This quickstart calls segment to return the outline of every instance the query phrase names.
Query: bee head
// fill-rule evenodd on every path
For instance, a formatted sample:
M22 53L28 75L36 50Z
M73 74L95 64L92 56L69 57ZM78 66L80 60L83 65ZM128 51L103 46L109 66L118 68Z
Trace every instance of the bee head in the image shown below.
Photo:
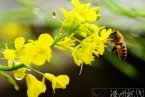
M117 31L113 30L113 32L109 35L109 39L108 40L112 42L113 41L116 39L117 35Z

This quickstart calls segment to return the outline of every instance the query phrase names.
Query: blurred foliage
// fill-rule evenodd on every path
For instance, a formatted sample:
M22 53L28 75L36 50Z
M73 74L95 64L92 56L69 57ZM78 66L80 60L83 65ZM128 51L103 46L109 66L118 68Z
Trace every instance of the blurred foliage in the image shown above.
M0 75L4 76L9 82L10 83L14 86L15 90L17 90L18 92L19 88L19 87L14 79L8 74L4 72L0 71Z
M6 3L4 2L13 2L13 6L15 6L15 8L11 9L11 7L7 8L10 10L5 10L2 12L0 12L0 37L2 41L8 41L12 36L12 40L13 39L18 36L25 36L26 32L32 32L33 34L42 33L44 33L41 31L46 31L48 33L51 28L51 31L55 32L59 26L59 23L52 16L53 11L61 6L64 6L68 8L68 10L71 6L70 7L68 3L69 1L68 0L58 1L59 3L57 4L56 3L57 1L38 0L18 0L14 1L6 0L0 0L1 5ZM114 28L119 30L124 36L127 44L128 54L144 62L145 62L145 42L144 44L145 38L145 11L144 13L145 8L144 5L145 1L141 0L126 1L116 0L82 0L82 2L90 2L95 6L97 5L101 7L101 11L102 17L97 24L103 26ZM110 53L110 49L105 52L104 59L105 59L116 68L129 77L132 78L136 79L140 74L140 73L132 63L130 63L130 59L128 56L126 60L122 62L117 56L118 55L113 55ZM41 29L44 29L38 31L37 28L39 28L42 27ZM102 63L98 63L94 65L101 64ZM45 28L49 28L49 30L48 29L44 30ZM140 65L145 65L143 64L137 64ZM63 4L60 3L61 2L63 2ZM52 5L55 3L56 5ZM27 37L30 35L26 35Z

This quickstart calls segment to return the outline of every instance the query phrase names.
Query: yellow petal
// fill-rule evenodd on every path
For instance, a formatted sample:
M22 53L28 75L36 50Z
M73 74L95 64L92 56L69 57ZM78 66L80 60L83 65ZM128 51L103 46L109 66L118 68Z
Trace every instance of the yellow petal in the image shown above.
M14 44L16 49L21 49L23 46L25 42L25 39L23 37L19 37L15 39Z
M97 16L96 12L90 9L90 10L85 11L82 16L84 17L82 18L86 18L84 19L90 22L92 22L96 21L97 17Z
M61 11L65 16L69 14L69 10L68 12L65 8L59 8L60 11L61 9Z
M20 59L22 63L26 65L27 66L29 66L31 62L31 57L27 55L21 54L23 55L19 56Z
M56 86L55 89L58 88L66 89L65 88L67 87L65 86L69 84L69 77L66 75L60 75L58 76L57 76L56 80L57 78L56 82Z
M112 29L106 30L107 29L103 29L101 32L101 38L104 43L106 43L109 36L112 32Z
M44 56L45 56L47 61L50 62L50 61L52 54L51 48L48 48L44 53L43 57Z
M11 49L5 49L3 53L4 57L8 60L13 60L16 56L16 51Z
M49 45L50 47L53 42L53 38L48 34L41 34L38 39L38 45L40 45L40 47L45 49L49 47Z
M43 78L42 82L36 79L33 75L29 74L26 76L27 87L28 87L27 93L28 97L38 97L41 93L45 93L46 89L46 87L44 83L44 79Z
M82 63L83 65L82 55L83 51L82 53L82 49L80 49L81 45L77 45L74 49L72 53L73 58L77 66L81 66Z
M39 66L44 64L46 60L46 56L42 55L44 54L39 53L35 55L32 59L32 63Z
M80 5L80 1L78 0L73 0L71 1L74 6L76 7Z
M22 80L25 76L26 73L25 73L27 69L25 68L21 68L19 69L14 71L14 75L15 79L20 80Z
M74 40L69 37L65 37L65 39L57 43L59 45L55 46L55 47L61 50L72 50L72 48L75 44L75 40Z

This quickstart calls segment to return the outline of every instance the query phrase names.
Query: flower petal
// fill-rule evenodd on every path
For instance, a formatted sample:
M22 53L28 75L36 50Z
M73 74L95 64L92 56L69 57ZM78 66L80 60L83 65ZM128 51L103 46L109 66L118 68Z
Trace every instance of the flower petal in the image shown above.
M3 53L4 57L8 60L13 60L16 56L16 51L11 49L5 49Z
M48 73L46 73L45 72L44 77L52 82L52 87L55 94L55 89L60 88L65 89L66 87L67 84L68 86L69 82L69 77L66 75L60 75L56 77L52 74Z
M80 5L80 1L78 0L71 0L72 4L76 7Z
M27 69L25 68L21 68L19 69L14 71L14 75L15 79L20 80L21 80L25 77L26 73L25 73Z
M41 93L45 93L46 89L46 87L44 83L44 79L43 78L42 82L36 79L33 75L29 74L26 76L27 87L28 87L27 93L28 97L38 97Z
M65 86L69 84L69 77L66 75L59 75L58 77L57 75L57 80L55 89L58 88L66 89L65 88L67 87Z
M38 53L32 58L32 63L39 66L44 64L46 59L46 56L42 55L44 54Z
M40 47L44 48L48 48L50 45L51 47L51 45L53 42L53 38L48 34L41 34L38 39L38 45L40 45Z
M14 43L15 47L17 50L22 48L25 42L25 38L21 37L19 37L15 39Z

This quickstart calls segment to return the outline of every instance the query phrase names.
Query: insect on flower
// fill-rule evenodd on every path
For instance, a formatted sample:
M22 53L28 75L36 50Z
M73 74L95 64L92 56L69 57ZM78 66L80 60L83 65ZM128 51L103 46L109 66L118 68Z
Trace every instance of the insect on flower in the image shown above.
M119 57L121 60L125 60L126 56L127 56L127 52L126 43L125 43L123 35L118 31L114 29L110 35L109 37L109 41L112 43L113 43L112 53L113 52L117 52Z

